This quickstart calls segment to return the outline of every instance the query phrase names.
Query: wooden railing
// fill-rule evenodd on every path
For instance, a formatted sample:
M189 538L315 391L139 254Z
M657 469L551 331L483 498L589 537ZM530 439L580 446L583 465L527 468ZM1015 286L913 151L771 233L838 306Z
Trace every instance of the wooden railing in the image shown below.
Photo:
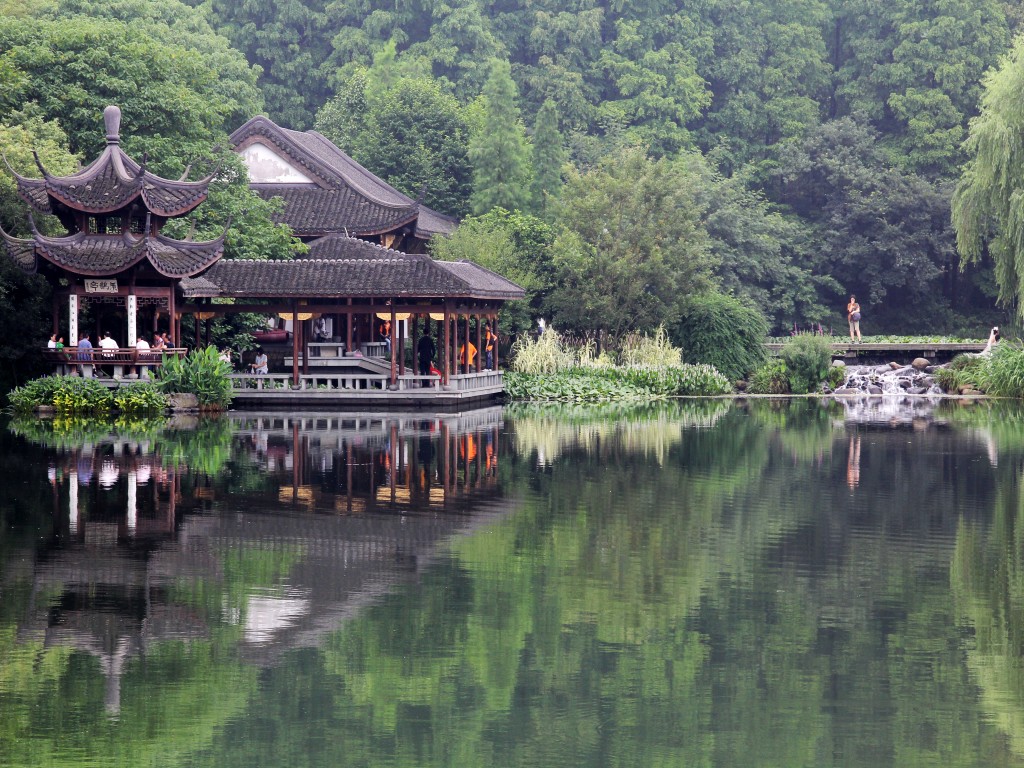
M160 367L167 358L185 356L188 350L184 348L165 348L154 350L140 350L136 348L119 348L115 349L66 347L62 349L43 349L43 359L55 365L58 373L79 373L91 377L93 367L111 368L114 379L123 377L125 368L152 369Z

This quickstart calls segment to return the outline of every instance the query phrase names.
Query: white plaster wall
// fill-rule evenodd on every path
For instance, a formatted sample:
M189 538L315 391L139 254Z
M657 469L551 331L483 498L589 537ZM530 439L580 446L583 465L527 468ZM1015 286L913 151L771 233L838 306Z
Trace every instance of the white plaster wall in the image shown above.
M312 183L313 179L306 175L273 149L262 143L252 143L239 153L241 158L248 170L249 179L251 183Z

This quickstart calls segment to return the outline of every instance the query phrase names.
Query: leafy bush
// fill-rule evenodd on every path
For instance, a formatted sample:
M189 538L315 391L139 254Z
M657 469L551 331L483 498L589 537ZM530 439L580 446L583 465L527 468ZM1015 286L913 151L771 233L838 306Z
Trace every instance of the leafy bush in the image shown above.
M991 353L980 359L985 362L976 369L968 366L961 371L978 372L978 382L985 393L1001 397L1024 398L1024 347L1005 341L994 347Z
M762 314L746 306L736 299L722 294L711 293L693 297L686 303L675 337L682 347L683 361L689 363L704 363L712 365L731 380L742 378L759 367L765 358L764 344L768 329L767 322Z
M948 365L937 369L935 373L936 379L943 392L957 393L963 387L969 387L980 390L982 389L981 379L987 365L986 358L975 354L959 354Z
M845 366L833 365L829 367L825 380L831 389L835 389L841 386L845 383L847 373Z
M769 394L773 395L786 394L790 393L790 387L788 371L785 362L777 356L769 359L753 373L748 383L747 391L753 394Z
M821 382L827 378L831 364L831 343L828 337L812 334L797 334L789 339L780 350L779 356L785 363L788 374L791 393L806 394L817 389Z
M164 411L167 407L167 397L159 391L153 382L138 382L122 386L113 393L113 403L115 408L124 414L135 414L158 413Z
M213 346L190 351L185 357L166 359L158 371L156 384L160 391L168 394L181 393L190 393L196 395L200 406L212 406L223 407L228 405L233 397L233 393L230 379L231 365L220 358L218 350Z
M15 411L24 413L32 410L37 406L53 406L60 414L96 413L109 410L112 403L112 395L106 387L95 379L72 376L52 376L36 379L8 393L8 400Z

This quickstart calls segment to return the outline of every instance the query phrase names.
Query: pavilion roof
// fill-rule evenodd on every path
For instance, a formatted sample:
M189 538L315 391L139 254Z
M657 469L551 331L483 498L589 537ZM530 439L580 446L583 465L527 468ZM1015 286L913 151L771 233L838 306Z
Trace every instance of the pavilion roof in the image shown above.
M511 299L523 298L524 292L520 287L490 271L468 262L439 262L424 254L408 254L378 246L353 237L333 235L314 242L308 255L288 261L221 260L200 276L182 280L180 286L185 296L192 298L226 297L243 298L384 298L401 297L442 298L449 297Z
M60 177L50 175L36 158L43 177L39 179L27 178L10 169L15 178L19 195L35 210L42 213L57 213L60 206L90 214L103 214L121 210L140 200L147 210L158 216L169 218L186 214L205 200L212 175L198 181L168 180L151 173L125 153L120 147L120 109L109 105L104 112L107 135L107 144L100 156L88 166L71 175Z
M448 234L456 228L457 220L433 210L397 190L367 170L317 131L300 132L282 128L264 116L256 116L232 133L231 140L237 151L258 141L272 145L313 180L313 184L275 183L254 184L253 189L263 197L282 196L286 203L282 221L290 226L297 236L313 236L335 232L360 235L380 234L405 225L411 226L418 238L427 239L435 234Z
M26 272L35 272L38 268L38 260L43 259L68 272L86 276L113 276L147 259L159 274L174 278L189 277L207 268L219 259L223 251L224 236L211 241L199 242L175 240L161 235L136 236L128 233L108 235L87 234L82 232L63 237L49 237L36 232L34 238L28 239L15 238L0 230L4 246L9 256Z

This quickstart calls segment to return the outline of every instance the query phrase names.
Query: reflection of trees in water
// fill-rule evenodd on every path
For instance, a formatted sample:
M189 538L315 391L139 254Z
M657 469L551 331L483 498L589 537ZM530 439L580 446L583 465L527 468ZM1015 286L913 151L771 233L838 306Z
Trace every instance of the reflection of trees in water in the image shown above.
M1024 758L1024 559L1024 495L1021 490L1024 473L1024 452L1017 452L1010 461L1000 463L998 490L990 523L968 520L963 521L957 533L955 553L950 573L957 611L969 621L972 638L966 654L969 667L981 691L984 706L1010 739L1014 752Z
M523 499L518 510L452 542L447 554L324 638L319 649L295 653L265 672L243 715L227 720L189 760L192 766L291 765L296 754L323 765L596 765L954 765L1015 764L1000 736L979 718L976 689L965 665L957 608L950 604L948 560L962 518L986 531L993 468L971 430L860 425L847 432L829 409L804 400L788 405L757 402L727 407L706 425L674 425L666 435L655 413L650 439L627 434L643 423L610 424L559 444L558 460L536 471L536 457L519 435L519 418L508 424L518 449L501 457L502 493ZM861 482L853 494L846 483L850 434L861 438ZM418 436L407 447L433 462L447 444ZM1000 598L983 601L994 612Z
M711 428L730 406L726 400L690 399L652 405L616 405L601 406L559 405L531 405L515 404L507 409L508 417L515 420L515 447L520 456L536 452L538 466L544 466L555 461L568 449L596 450L599 444L613 445L629 453L637 453L663 464L671 447L680 441L682 428Z
M214 734L245 710L257 691L258 663L274 663L273 654L258 655L260 644L312 648L325 634L428 564L443 540L474 525L467 506L453 516L434 506L411 518L408 498L394 500L395 480L411 481L409 457L430 468L428 483L447 484L454 498L493 498L498 466L495 422L464 431L455 417L436 433L406 432L390 422L360 457L385 474L378 506L398 512L387 517L322 515L310 520L291 515L255 514L246 505L230 507L236 471L267 473L233 438L236 428L145 432L126 428L86 429L27 428L43 443L58 451L43 458L32 448L17 467L4 450L5 469L43 491L37 501L44 538L27 537L17 551L18 569L6 568L0 596L0 730L13 738L0 740L0 763L64 765L91 754L122 765L179 765L210 742ZM170 526L158 532L131 522L148 519L161 510ZM16 457L24 444L11 440L12 431L1 438ZM296 461L313 460L308 441ZM154 500L136 490L164 488ZM114 477L100 483L100 473L114 466ZM10 538L0 535L0 551L10 551ZM76 724L70 736L66 728L52 728L55 722Z

